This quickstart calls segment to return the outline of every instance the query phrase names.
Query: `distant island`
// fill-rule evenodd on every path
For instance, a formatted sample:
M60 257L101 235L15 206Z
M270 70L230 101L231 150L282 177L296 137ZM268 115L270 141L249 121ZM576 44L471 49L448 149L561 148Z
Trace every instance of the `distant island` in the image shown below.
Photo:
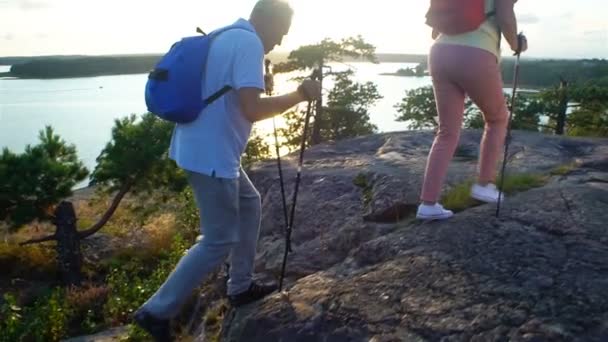
M567 80L572 83L587 83L592 82L599 86L608 86L608 60L602 59L583 59L577 60L555 59L522 59L520 66L520 86L527 88L533 89L549 87L559 84L560 80ZM428 67L425 62L421 62L414 68L398 69L396 72L379 74L385 76L416 77L428 76ZM509 84L513 78L514 64L516 59L509 57L502 59L501 65L502 75L505 84Z
M160 54L149 54L145 55L125 55L91 56L74 55L68 56L7 57L0 57L0 65L11 65L10 72L0 73L0 77L29 78L39 79L85 77L126 74L141 74L148 73L163 55ZM602 59L541 59L523 58L521 64L520 82L522 86L532 88L549 87L559 83L560 79L565 79L571 82L587 82L592 81L599 85L608 85L608 60ZM387 73L382 75L388 75L410 77L418 77L427 75L427 56L414 54L392 54L380 53L376 55L378 63L414 63L418 65L416 68L398 69L393 73ZM503 81L508 82L512 79L513 73L514 57L504 57L501 63ZM275 63L287 61L288 52L271 53L268 57ZM357 59L345 59L345 62L357 62Z
M420 63L414 68L407 68L403 69L403 68L399 69L394 73L382 73L379 75L385 76L389 76L412 77L419 77L428 76L427 66L426 63Z
M52 56L44 58L30 58L12 59L21 63L12 64L10 72L1 74L0 75L5 77L30 78L42 79L59 78L86 77L106 75L131 74L139 74L149 72L160 59L161 55L126 55L122 56ZM0 65L3 61L0 57Z
M41 79L56 78L88 77L106 75L131 74L140 74L149 72L161 58L162 54L149 54L145 55L125 55L91 56L76 55L64 56L9 57L0 57L0 65L11 65L10 72L0 73L0 77L31 78ZM419 63L427 59L425 55L396 54L377 54L377 62L386 63L396 62L405 63ZM270 53L269 58L275 63L287 60L288 53ZM357 59L348 59L347 62L355 62Z

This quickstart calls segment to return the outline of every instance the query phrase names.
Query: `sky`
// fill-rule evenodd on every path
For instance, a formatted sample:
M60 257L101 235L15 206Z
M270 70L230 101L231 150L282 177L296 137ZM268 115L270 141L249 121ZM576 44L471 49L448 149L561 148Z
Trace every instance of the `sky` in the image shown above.
M87 55L164 53L178 38L194 35L197 25L206 31L231 23L240 17L247 18L256 0L23 0L0 0L0 56L25 56L82 54ZM429 0L290 0L295 12L291 31L277 51L290 51L302 45L316 43L327 37L337 39L360 35L368 42L376 46L376 51L382 53L427 53L431 44L430 29L423 22ZM521 28L528 38L529 46L528 56L543 58L608 58L608 0L519 0L516 9Z

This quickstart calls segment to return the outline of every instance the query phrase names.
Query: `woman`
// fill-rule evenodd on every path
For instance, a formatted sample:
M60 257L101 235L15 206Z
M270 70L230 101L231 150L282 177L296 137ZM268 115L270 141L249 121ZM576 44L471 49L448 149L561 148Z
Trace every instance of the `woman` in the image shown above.
M265 70L264 77L265 89L265 93L268 97L273 95L274 85L274 75L272 74L271 67L271 62L269 59L265 59Z
M527 48L527 41L523 36L518 40L517 23L514 11L514 5L517 0L485 0L486 13L495 12L477 30L463 34L449 35L434 31L432 36L436 39L429 56L429 63L439 118L439 128L428 158L417 219L446 219L453 216L453 212L442 207L438 201L448 167L457 146L463 119L465 95L468 95L483 113L485 128L480 147L479 170L477 181L471 189L471 196L475 199L490 203L498 201L499 193L495 185L496 169L505 138L508 121L508 109L503 93L501 74L499 63L501 32L513 51L524 52Z

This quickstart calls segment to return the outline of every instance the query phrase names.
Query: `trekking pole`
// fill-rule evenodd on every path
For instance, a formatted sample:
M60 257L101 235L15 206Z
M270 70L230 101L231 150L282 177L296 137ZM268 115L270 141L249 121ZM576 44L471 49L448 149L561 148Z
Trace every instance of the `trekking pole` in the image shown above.
M288 210L287 208L283 174L281 158L280 153L280 149L276 125L276 120L274 116L272 118L275 143L275 148L277 159L277 163L280 183L280 187L282 203L284 219L286 229L290 228L289 227ZM265 84L266 88L266 96L272 96L273 89L272 88L274 83L272 77L270 70L271 61L267 59L265 61L265 82L267 77L270 84ZM280 291L282 287L283 276L281 276L281 280Z
M521 49L523 42L523 33L518 34L518 49L516 52L516 60L514 68L513 88L512 90L510 111L509 115L505 145L504 150L504 154L501 173L499 189L499 193L496 210L496 218L498 218L500 213L500 207L503 194L503 190L505 178L506 167L508 155L508 151L511 140L511 135L512 121L513 113L515 108L516 92L519 79L520 61Z
M277 132L275 119L273 116L273 125L275 142L275 146L277 158L277 162L280 184L281 196L284 216L285 226L289 226L288 216L288 212L284 187L284 180L282 168L282 164L280 155L280 151Z
M304 126L297 172L295 185L290 215L286 230L286 241L281 272L279 287L279 292L282 291L288 255L292 251L291 244L291 237L295 215L295 210L297 201L297 197L301 180L301 173L303 164L304 154L306 146L308 129L313 106L313 101L309 101L307 107Z
M280 187L282 203L284 217L285 225L288 229L289 225L288 212L286 201L286 198L284 186L284 179L283 175L281 158L280 154L280 150L276 125L275 117L272 117L273 124L275 143L275 147L277 159L277 163L280 183Z
M278 139L275 116L272 117L275 143L275 147L277 159L277 162L280 184L281 195L284 217L285 224L286 228L289 224L288 217L288 212L284 187L284 179L283 175L281 158L280 153L280 147ZM271 61L267 59L265 61L265 81L267 76L271 84L266 84L266 96L272 96L273 90L272 88L274 83L272 80L272 76L270 71Z

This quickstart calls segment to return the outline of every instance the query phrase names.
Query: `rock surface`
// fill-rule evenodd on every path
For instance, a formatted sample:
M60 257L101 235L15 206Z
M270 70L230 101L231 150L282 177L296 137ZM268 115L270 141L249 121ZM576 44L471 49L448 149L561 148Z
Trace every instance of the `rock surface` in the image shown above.
M504 204L500 218L495 218L495 205L482 205L462 211L449 221L425 223L411 219L416 209L428 151L433 141L433 132L416 131L373 135L311 148L306 153L292 239L294 252L289 255L285 290L257 303L229 312L224 322L222 341L239 342L288 342L499 341L608 341L608 139L573 139L514 131L507 173L531 173L547 175L548 181L545 186L514 194ZM285 243L283 210L275 161L258 163L249 174L263 197L262 229L255 272L260 278L276 280L279 276ZM481 131L464 131L443 191L474 177ZM283 158L288 204L291 203L298 153ZM68 341L113 341L125 337L125 327ZM203 332L193 341L209 341Z
M289 255L287 292L274 295L259 303L234 312L232 319L227 320L224 335L226 341L602 341L608 341L608 171L608 139L571 139L514 131L508 172L548 174L558 166L573 164L549 180L546 186L519 193L507 199L500 218L494 218L495 205L483 205L463 211L448 221L424 223L410 219L416 208L427 155L433 139L433 132L402 132L369 136L312 148L306 153L292 239L294 252ZM279 276L284 246L284 221L276 166L273 161L257 165L250 175L263 197L263 229L258 251L257 272L268 279ZM465 131L445 185L445 190L474 176L481 131ZM287 199L290 204L297 159L295 154L283 159L287 186Z
M118 327L111 329L93 335L83 336L64 340L64 342L113 342L124 341L128 333L128 327Z

